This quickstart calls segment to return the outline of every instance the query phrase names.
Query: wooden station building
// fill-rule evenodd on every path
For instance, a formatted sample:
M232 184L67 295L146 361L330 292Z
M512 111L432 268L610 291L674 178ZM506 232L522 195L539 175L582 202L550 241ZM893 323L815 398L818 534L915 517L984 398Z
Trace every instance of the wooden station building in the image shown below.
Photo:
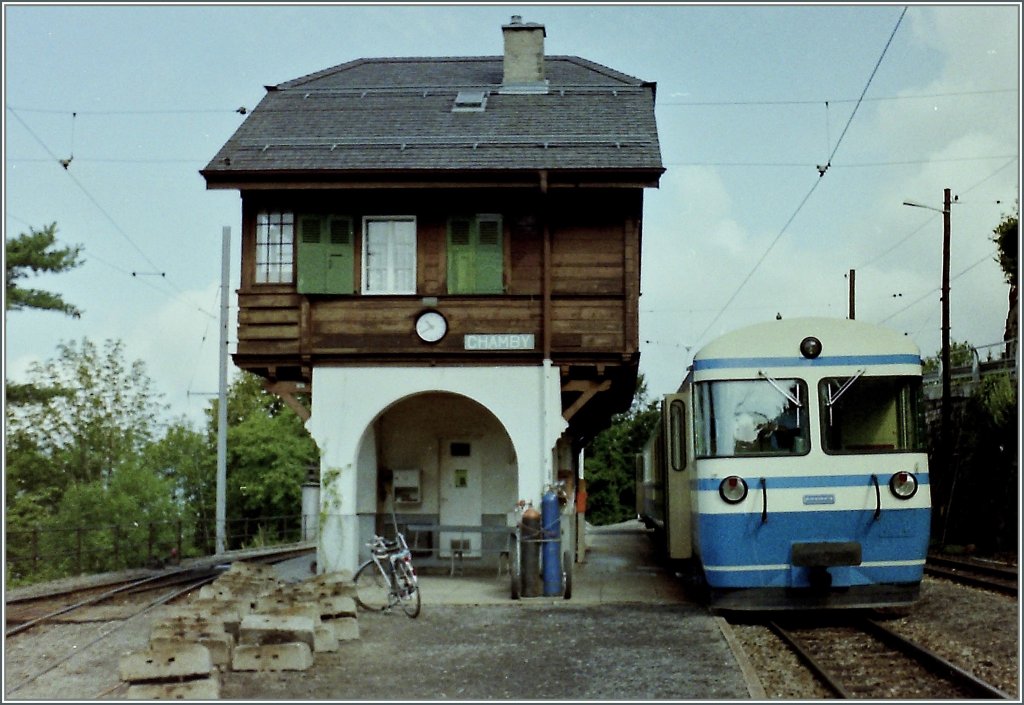
M654 114L655 85L579 57L544 55L545 27L514 16L503 28L504 54L484 57L360 59L274 86L202 171L208 188L238 190L241 198L241 272L236 366L259 375L302 414L321 452L319 569L355 569L365 542L395 513L399 524L506 526L517 500L539 501L548 484L564 480L573 512L580 451L633 398L639 362L638 317L643 189L657 186L663 170ZM442 557L453 549L486 558L496 533L427 536Z

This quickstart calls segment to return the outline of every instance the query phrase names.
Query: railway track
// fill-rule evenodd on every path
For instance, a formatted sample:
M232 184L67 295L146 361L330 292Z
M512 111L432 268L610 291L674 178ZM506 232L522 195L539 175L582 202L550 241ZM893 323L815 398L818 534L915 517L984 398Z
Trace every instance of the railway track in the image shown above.
M9 696L81 653L87 652L104 639L127 625L130 619L143 614L157 607L179 599L220 576L234 560L272 564L312 553L315 549L307 546L275 549L258 553L241 553L229 556L222 556L198 562L190 567L166 570L150 576L93 583L80 588L66 587L48 592L44 591L5 600L5 619L9 627L5 632L5 639L27 632L38 625L51 623L74 612L106 603L120 608L115 616L100 616L83 621L109 622L113 625L104 628L87 643L72 646L72 650L61 657L52 659L46 667L29 675L14 685L8 685L5 695Z
M840 698L891 699L1010 699L1009 695L926 649L900 636L871 619L859 617L825 624L806 621L768 622L767 626L790 647L823 684Z
M929 555L925 567L925 572L930 575L947 579L964 584L1014 596L1019 594L1019 580L1017 568L1003 564L984 562L974 559L960 559L943 556Z
M68 618L72 613L100 606L121 606L128 612L148 609L155 605L172 601L214 580L224 572L233 559L220 557L203 561L189 567L168 569L153 575L108 581L79 588L67 587L56 590L8 598L5 603L5 637L11 637L26 631L37 625ZM310 553L311 548L294 548L253 555L240 555L235 559L272 564ZM152 596L158 593L154 604Z

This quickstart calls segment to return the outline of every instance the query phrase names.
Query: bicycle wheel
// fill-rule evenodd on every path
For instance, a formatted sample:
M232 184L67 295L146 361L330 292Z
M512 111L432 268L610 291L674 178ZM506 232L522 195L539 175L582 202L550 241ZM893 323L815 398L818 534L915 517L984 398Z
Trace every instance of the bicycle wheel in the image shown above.
M403 611L411 618L417 617L420 612L421 600L419 588L411 569L408 565L402 562L398 562L395 567L396 573L396 581L401 592L400 601Z
M354 581L356 592L355 599L358 605L367 611L382 611L389 606L390 585L388 580L376 563L371 559L362 564L355 575Z

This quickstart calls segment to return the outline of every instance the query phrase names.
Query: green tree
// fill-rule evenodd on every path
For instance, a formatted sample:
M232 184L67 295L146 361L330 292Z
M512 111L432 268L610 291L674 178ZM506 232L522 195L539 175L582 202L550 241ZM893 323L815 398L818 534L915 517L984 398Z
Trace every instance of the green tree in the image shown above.
M32 309L56 311L79 318L82 312L73 305L64 301L60 295L48 291L22 287L17 283L31 275L46 273L63 273L80 265L80 246L55 249L57 228L55 222L39 231L31 227L29 232L5 241L6 310Z
M236 547L239 542L251 537L240 535L247 524L251 534L261 519L275 517L298 517L301 513L301 486L307 476L310 467L317 463L320 453L299 417L275 395L264 390L262 379L244 371L232 384L228 396L228 448L226 493L229 543ZM214 402L209 410L211 438L215 437L218 403Z
M162 437L147 445L142 452L142 463L167 480L170 484L172 494L180 507L185 528L189 536L184 552L212 553L215 548L216 451L215 436L203 430L197 430L184 418L171 422Z
M80 344L66 343L59 344L57 359L33 365L29 372L36 386L65 389L66 393L32 405L9 409L6 418L8 436L18 440L18 451L8 469L8 481L27 490L46 488L60 496L71 484L104 480L119 466L134 459L143 448L155 438L157 417L163 408L141 361L127 363L122 342L108 340L101 349L86 338Z
M56 248L56 222L40 230L30 228L30 232L5 241L5 308L9 311L31 309L60 312L77 318L81 316L81 311L73 305L66 302L57 294L47 291L22 287L19 282L31 276L66 272L80 265L80 246L63 248ZM64 394L65 390L60 387L49 387L5 381L6 403L16 405L43 402Z
M49 531L45 535L42 549L48 556L61 556L52 562L61 575L76 572L96 572L142 566L167 559L177 544L181 506L175 502L172 483L151 468L136 460L119 465L106 479L74 484L64 493L54 515Z
M972 365L974 361L974 347L969 341L950 341L950 360L951 368L964 367L968 367ZM941 351L935 355L922 359L922 365L924 374L936 373L941 370Z
M80 344L61 343L57 358L30 368L31 383L40 387L64 389L66 393L25 405L6 407L6 512L8 569L12 576L33 573L38 577L53 577L65 571L115 567L116 561L131 558L128 535L118 538L111 525L129 521L166 530L180 507L167 478L145 463L145 450L155 440L161 404L141 361L126 362L122 343L108 340L101 348L85 338ZM21 558L68 553L65 558L25 563ZM154 537L147 534L142 545L151 551Z
M1019 246L1018 233L1018 215L1004 215L1001 221L993 230L992 240L997 246L997 260L1004 274L1005 281L1016 291L1018 283L1018 250Z
M1017 387L1007 372L984 377L976 391L954 407L954 432L953 475L946 506L941 507L943 518L939 539L945 544L972 545L985 554L1003 552L1016 554L1018 534L1018 410Z
M597 525L616 523L635 517L635 458L642 450L660 416L658 400L649 401L644 377L640 374L632 405L628 411L613 417L610 427L601 432L585 450L585 475L587 486L587 516L589 521Z

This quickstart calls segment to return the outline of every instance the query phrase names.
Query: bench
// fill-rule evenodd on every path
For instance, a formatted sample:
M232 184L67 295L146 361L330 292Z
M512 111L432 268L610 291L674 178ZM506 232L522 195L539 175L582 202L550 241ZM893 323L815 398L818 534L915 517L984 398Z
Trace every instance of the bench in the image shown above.
M441 546L424 547L419 545L420 534L428 533L454 533L463 536L467 534L505 534L509 536L509 545L515 531L514 527L495 525L460 525L429 523L410 523L405 526L407 532L413 535L413 541L410 547L410 551L436 553L439 560ZM480 548L481 553L488 552L497 552L499 557L498 568L498 577L502 572L502 562L508 567L510 546L506 544L505 548ZM456 575L456 567L462 573L464 550L452 548L449 565L451 575Z

